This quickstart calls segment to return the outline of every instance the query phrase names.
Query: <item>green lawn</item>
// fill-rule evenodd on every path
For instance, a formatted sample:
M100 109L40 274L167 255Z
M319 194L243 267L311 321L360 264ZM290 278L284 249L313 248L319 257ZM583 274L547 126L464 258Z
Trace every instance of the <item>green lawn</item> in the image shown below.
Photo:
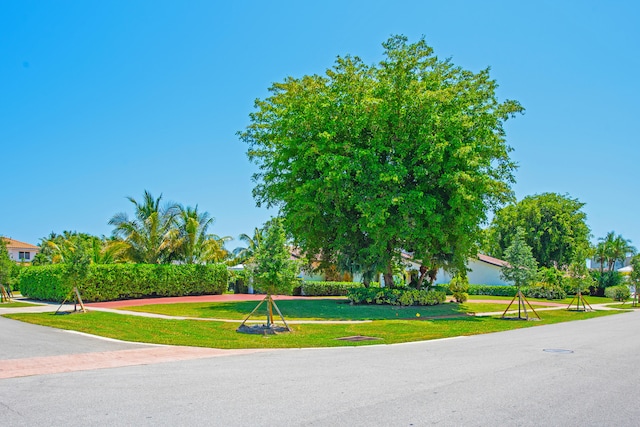
M414 306L408 307L372 305L350 305L347 299L343 298L335 299L320 299L291 300L275 301L286 319L295 320L383 320L424 318L466 316L467 313L496 312L502 312L507 308L507 304L493 303L468 303L464 304L446 303L433 306L419 307ZM153 313L174 316L216 319L244 319L256 306L258 302L252 302L196 303L158 304L121 308L124 310ZM264 303L252 318L266 317L266 308ZM534 308L542 307L532 302Z
M84 332L122 340L149 343L195 346L231 349L236 348L291 348L345 346L399 343L487 333L590 318L615 314L615 311L583 312L572 312L564 310L547 311L541 316L543 321L516 321L504 320L497 317L480 317L464 316L456 304L445 304L436 308L444 316L453 313L461 317L453 318L443 317L431 320L424 320L429 315L421 316L421 321L414 317L410 320L377 320L370 322L354 324L308 324L292 325L293 332L265 337L234 332L239 323L193 320L169 320L94 311L83 314L55 315L50 313L32 314L13 314L6 317L36 324ZM435 308L407 309L403 311L392 307L355 307L365 309L359 318L372 317L364 311L379 310L375 316L394 319L398 312L398 319L401 313L409 315ZM336 338L359 335L381 338L375 341L350 342L337 340ZM287 305L282 303L285 313ZM428 311L431 316L435 311Z
M14 302L16 301L8 303L6 302L0 303L0 308L12 308L25 307L29 307L36 306L36 304L33 304L21 302Z

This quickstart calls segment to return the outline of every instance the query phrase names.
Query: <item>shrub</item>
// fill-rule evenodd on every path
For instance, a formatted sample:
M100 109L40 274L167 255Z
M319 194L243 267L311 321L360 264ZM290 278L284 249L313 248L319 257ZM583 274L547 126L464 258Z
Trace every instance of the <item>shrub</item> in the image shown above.
M456 276L450 281L449 288L455 300L459 303L465 303L468 299L468 295L469 285L467 277Z
M408 289L374 288L353 288L349 290L347 296L353 304L401 305L407 306L411 305L434 305L442 303L446 300L446 296L445 292Z
M614 300L615 301L623 301L621 302L627 301L630 297L631 293L629 287L625 285L621 285L617 286L613 286L605 289L605 296Z
M365 286L361 283L355 282L336 282L314 281L306 281L302 283L301 290L302 295L309 296L345 296L350 289L358 288L362 288Z
M229 276L226 266L222 264L204 265L107 264L95 264L88 267L86 276L80 279L78 289L84 301L88 302L107 301L122 299L161 296L180 296L187 295L220 294L226 290ZM23 295L35 299L49 301L61 301L68 296L73 287L68 278L67 266L60 264L55 265L33 266L24 270L20 277L20 288Z
M528 287L522 287L523 294L527 297L536 298L540 298L552 300L557 299L563 299L567 297L567 294L563 286L555 284L542 282L538 282Z
M511 297L515 296L517 292L517 287L510 285L469 285L469 289L468 294L473 295L500 296L507 296Z

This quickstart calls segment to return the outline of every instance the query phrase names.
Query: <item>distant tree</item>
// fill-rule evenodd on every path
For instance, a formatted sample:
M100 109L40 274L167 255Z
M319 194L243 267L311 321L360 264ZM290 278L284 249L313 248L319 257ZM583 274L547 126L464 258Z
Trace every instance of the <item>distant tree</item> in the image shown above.
M489 211L510 200L515 165L508 154L511 149L506 143L503 122L524 110L516 101L498 102L496 95L497 85L487 69L474 73L438 58L424 40L411 44L404 36L393 36L384 43L384 58L378 65L367 65L357 56L338 57L334 66L324 74L292 78L273 84L269 98L256 101L256 111L250 115L250 125L238 135L249 145L248 157L259 166L253 193L258 205L279 206L287 230L307 257L357 268L368 275L379 268L383 272L386 285L392 287L394 266L400 262L403 249L411 251L415 258L427 263L437 260L448 270L463 269L468 256L476 253L475 242Z
M629 282L634 288L634 295L633 304L636 305L638 304L638 293L640 290L640 255L635 255L632 259L630 264L632 268L629 278Z
M256 227L254 230L253 236L244 233L239 236L239 240L244 243L247 247L239 247L233 250L233 254L235 258L235 264L252 263L254 259L257 249L260 245L263 238L261 229Z
M586 215L582 210L584 204L575 199L554 193L544 193L539 195L529 196L517 203L498 210L486 232L485 240L485 251L498 258L504 258L507 249L511 244L517 229L521 227L524 231L524 238L538 264L545 267L555 267L560 268L571 263L575 249L589 244L590 230L586 223Z
M512 282L519 288L526 285L535 280L537 273L537 263L532 254L532 250L527 244L525 240L525 234L524 229L518 227L509 247L504 252L504 260L508 262L508 265L502 267L502 275L504 279Z
M7 286L9 285L14 267L15 262L11 261L6 245L6 241L4 237L0 235L0 284ZM7 291L11 291L10 287Z
M127 198L134 206L134 218L130 220L126 213L118 213L110 219L109 224L114 226L113 235L128 244L127 256L132 262L153 264L164 263L170 261L175 243L171 238L176 236L172 231L175 227L175 219L179 212L178 205L171 203L161 207L162 194L156 199L145 189L142 202L138 202L131 197Z

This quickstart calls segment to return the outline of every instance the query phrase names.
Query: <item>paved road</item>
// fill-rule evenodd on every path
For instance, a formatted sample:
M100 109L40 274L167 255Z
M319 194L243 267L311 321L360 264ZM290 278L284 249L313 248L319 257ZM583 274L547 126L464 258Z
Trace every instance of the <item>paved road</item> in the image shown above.
M640 361L640 311L602 318L486 335L418 343L347 348L283 350L198 358L150 364L0 379L0 426L151 425L157 426L198 425L244 426L249 425L387 426L435 425L448 426L636 426L640 417L637 401L638 377L634 372ZM24 324L0 318L1 364L12 364L15 357L101 352L117 353L147 346L112 342ZM573 352L548 352L544 349Z

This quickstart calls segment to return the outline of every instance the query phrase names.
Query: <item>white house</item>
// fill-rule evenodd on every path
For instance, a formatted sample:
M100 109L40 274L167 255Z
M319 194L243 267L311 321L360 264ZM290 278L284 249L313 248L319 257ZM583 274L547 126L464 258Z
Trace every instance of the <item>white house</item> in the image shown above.
M501 268L509 263L499 259L482 254L478 254L476 258L468 258L467 265L468 270L467 275L470 284L481 285L512 285L514 284L502 278L501 272ZM408 275L411 270L419 270L420 264L414 261L411 256L407 254L403 254L405 270ZM434 284L449 284L453 276L441 268L438 271ZM325 280L323 273L303 271L301 276L303 280ZM361 280L360 274L356 274L352 280L357 281ZM378 279L382 285L384 282L381 275ZM407 276L405 280L410 280Z
M31 244L22 242L12 239L4 237L5 242L7 250L10 258L16 262L31 262L35 256L40 250L39 247Z
M467 267L469 270L467 274L468 280L470 284L485 285L513 285L513 283L505 280L501 274L501 268L509 263L505 261L482 254L478 254L476 259L470 258L467 262ZM441 269L440 269L436 278L435 284L449 284L453 276Z

